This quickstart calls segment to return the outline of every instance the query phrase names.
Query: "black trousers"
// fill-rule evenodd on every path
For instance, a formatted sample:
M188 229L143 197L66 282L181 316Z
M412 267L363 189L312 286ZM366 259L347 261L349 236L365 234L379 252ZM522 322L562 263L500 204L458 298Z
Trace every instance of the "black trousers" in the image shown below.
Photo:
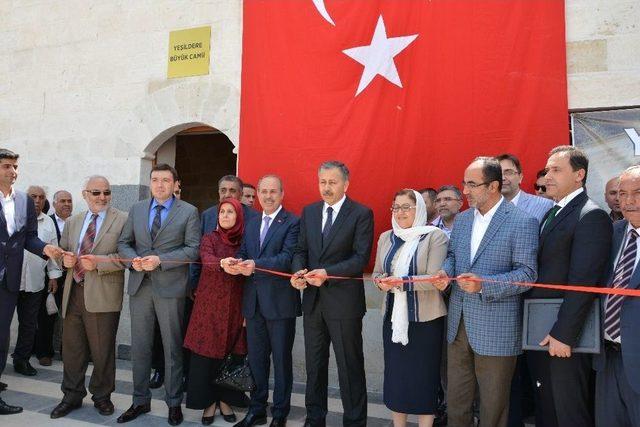
M594 425L593 408L594 395L593 382L593 372L591 368L591 356L587 354L574 353L570 358L551 357L548 352L538 351L527 351L526 355L534 390L536 427L590 427Z
M37 327L34 344L33 351L38 359L45 357L51 358L54 356L53 339L55 323L59 317L57 313L50 315L47 312L46 305L46 301L48 297L48 286L46 286L41 292L41 300L40 307L38 312ZM63 293L63 289L59 287L54 297L59 310L61 307L61 299ZM57 280L60 287L60 279Z
M18 292L13 292L7 289L6 280L6 276L0 283L0 377L5 369L10 341L10 328L13 316L16 306L18 298Z
M38 321L38 314L42 297L42 292L32 292L20 291L18 295L17 308L18 320L19 324L18 331L18 335L14 352L12 355L14 361L25 361L30 359L33 350Z
M327 319L316 305L312 312L304 315L303 321L304 325L305 351L307 378L305 401L308 418L312 420L324 420L327 413L327 400L329 348L332 344L337 364L341 398L343 406L343 426L366 426L367 418L367 397L362 338L362 318L338 319Z

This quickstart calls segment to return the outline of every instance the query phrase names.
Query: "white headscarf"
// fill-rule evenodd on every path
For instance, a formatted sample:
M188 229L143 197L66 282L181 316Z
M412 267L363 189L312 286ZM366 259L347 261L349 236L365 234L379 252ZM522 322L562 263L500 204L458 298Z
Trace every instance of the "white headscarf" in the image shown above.
M414 221L410 228L401 228L392 214L392 221L393 233L405 242L401 247L393 267L392 276L401 278L408 275L411 262L415 253L421 237L438 228L437 227L425 225L427 221L427 214L426 205L420 193L411 189L416 199L416 213ZM407 296L406 292L395 289L394 305L391 318L392 326L392 342L396 343L400 343L404 345L408 344L408 329L409 325Z

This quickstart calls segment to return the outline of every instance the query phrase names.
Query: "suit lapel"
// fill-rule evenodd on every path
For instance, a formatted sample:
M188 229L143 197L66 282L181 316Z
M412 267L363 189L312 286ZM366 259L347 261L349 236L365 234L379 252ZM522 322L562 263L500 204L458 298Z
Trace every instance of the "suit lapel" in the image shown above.
M19 232L26 223L27 211L27 197L26 193L16 192L14 201L15 207L14 219L15 225L15 232Z
M581 204L584 202L587 197L587 193L583 191L572 200L563 208L560 211L551 221L548 225L543 228L542 233L540 237L541 242L540 245L542 247L546 238L549 234L558 224ZM546 214L542 224L544 225L548 214Z
M78 246L80 235L84 221L86 217L87 212L85 211L83 215L74 218L74 220L68 220L65 226L69 228L69 240L68 244L71 252L76 253L78 252Z
M507 201L503 200L493 216L477 250L473 260L471 260L471 267L473 265L482 253L499 229L502 224L505 220L508 213L508 208ZM472 226L473 228L473 221ZM469 252L470 254L470 247Z
M96 236L92 247L91 252L93 252L93 249L97 246L99 242L106 233L112 224L115 218L115 216L111 210L112 208L109 207L106 212L105 217L101 225L99 232Z
M616 259L618 255L623 248L622 247L625 241L625 236L628 229L628 221L624 220L624 227L616 227L614 230L613 241L611 255L610 259L614 261L611 266L610 274L607 280L607 285L611 286L614 277L617 259ZM635 268L629 281L628 288L637 289L640 285L640 262Z
M308 225L307 228L309 232L307 239L307 246L315 245L318 254L322 251L322 212L324 204L322 201L308 210L309 217L307 220Z
M334 238L338 232L340 228L344 223L352 208L352 204L351 200L347 197L344 202L337 215L332 225L328 235L326 241L322 241L322 225L320 231L320 241L322 246L322 250L321 255L322 255L331 243ZM322 224L322 211L324 204L321 207L321 219L320 223Z
M269 241L273 235L277 230L283 224L286 219L287 214L283 207L274 219L270 225L268 229L263 243L259 249L259 254L262 254L262 252L267 245ZM260 226L258 229L258 236L259 234ZM258 246L260 244L258 238Z
M168 215L162 223L161 226L156 235L154 241L161 235L163 231L166 227L175 217L179 211L182 207L182 203L179 199L175 199L173 205L169 211ZM148 229L148 223L147 225L147 231ZM149 235L150 237L150 230Z

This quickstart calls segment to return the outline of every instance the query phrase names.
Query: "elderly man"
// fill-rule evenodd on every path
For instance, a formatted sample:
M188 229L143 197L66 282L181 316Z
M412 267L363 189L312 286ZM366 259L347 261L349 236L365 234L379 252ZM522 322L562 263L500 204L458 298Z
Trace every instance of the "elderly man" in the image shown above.
M46 303L49 289L42 289L43 296L38 314L38 321L37 328L33 350L41 366L51 366L54 353L53 340L54 332L54 327L58 317L58 313L48 314ZM56 244L59 245L61 234L64 229L65 222L71 215L73 207L72 195L68 191L60 190L53 194L53 203L54 213L48 217L52 219L57 239ZM54 293L57 306L61 307L63 289L66 277L66 271L62 271L62 275L57 280L57 291Z
M616 295L602 295L601 299L604 333L604 347L598 355L594 355L594 367L596 371L595 425L599 427L617 426L622 427L640 426L640 338L637 329L640 322L640 299ZM638 238L640 227L640 166L632 166L623 172L619 179L617 196L624 219L614 224L612 251L608 263L606 284L610 287L634 289L640 288L640 269L638 269Z
M452 185L445 185L438 189L435 202L439 218L433 225L441 229L450 237L453 227L455 217L460 211L463 204L462 195L459 189Z
M610 210L609 216L613 222L623 219L623 216L618 198L618 188L620 177L613 177L606 183L605 190L605 200Z
M346 279L327 279L327 276L361 277L370 257L373 241L373 214L371 209L354 201L345 195L349 185L349 169L340 161L329 161L320 165L318 172L319 188L322 200L304 207L300 223L300 232L292 263L292 270L296 273L291 279L292 286L297 289L304 289L302 305L304 316L305 356L307 379L305 402L307 412L305 427L325 427L327 410L327 380L330 343L335 351L343 409L343 426L365 426L367 419L367 398L362 337L362 319L366 311L364 287L361 281Z
M9 150L0 148L0 227L0 376L5 368L8 351L11 323L19 295L22 271L23 258L25 249L38 256L57 258L61 256L63 251L59 247L44 242L38 238L37 217L33 200L25 193L15 190L13 186L18 176L18 163L19 155ZM22 407L9 405L0 398L0 415L16 414L22 412ZM5 384L2 389L6 388Z
M40 257L25 251L20 290L17 306L18 320L19 324L17 340L13 355L13 365L16 372L26 376L36 375L37 371L32 367L29 361L34 345L38 323L38 314L42 301L46 299L49 292L55 293L57 289L57 279L62 276L62 271L53 259L46 261ZM39 186L31 186L27 189L27 193L34 202L35 210L37 218L38 238L46 243L58 246L58 241L53 220L42 211L46 197L45 190Z
M540 247L538 253L538 282L578 286L594 286L603 283L611 248L612 224L606 212L590 199L585 190L589 161L584 152L571 146L558 146L550 152L546 167L545 183L547 191L556 203L543 219L540 235ZM593 304L594 294L578 292L566 292L535 288L527 294L526 299L563 299L551 329L540 345L548 347L548 351L527 351L527 363L535 386L536 426L593 426L590 379L591 375L591 358L589 354L573 352Z
M51 418L59 418L80 407L87 392L85 386L85 375L89 361L94 362L89 387L95 407L102 416L113 415L114 407L109 395L115 390L115 341L122 304L124 280L124 265L118 260L117 241L127 219L127 214L109 206L112 198L109 181L103 176L92 176L86 181L82 194L89 209L68 219L65 224L60 244L65 251L64 264L67 270L61 313L64 320L62 341L64 370L62 388L64 395L61 403L56 406L50 414Z
M434 285L440 290L450 292L447 335L448 347L448 404L449 426L473 426L472 406L478 383L481 425L502 427L507 426L510 384L516 363L516 356L522 352L521 335L522 320L521 295L527 289L507 282L532 282L536 277L536 255L538 243L538 224L535 219L518 209L501 195L502 171L499 163L495 158L479 157L468 166L464 174L464 192L471 208L458 216L452 234L446 259Z

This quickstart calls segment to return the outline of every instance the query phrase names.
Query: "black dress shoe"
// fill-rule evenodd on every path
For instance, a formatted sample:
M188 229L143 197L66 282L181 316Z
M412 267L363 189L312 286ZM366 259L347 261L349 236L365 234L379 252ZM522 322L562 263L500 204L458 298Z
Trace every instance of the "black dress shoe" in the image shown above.
M273 418L270 424L270 427L285 427L287 422L287 419L285 418Z
M266 414L259 414L247 413L244 419L234 425L234 427L250 427L256 425L263 425L267 423Z
M218 406L220 413L223 417L224 420L229 423L235 423L237 420L236 414L232 411L232 413L230 414L225 414L222 412L222 408L219 406Z
M0 391L3 391L7 389L7 384L3 382L0 382Z
M112 415L114 412L114 406L110 399L106 399L94 402L94 407L99 411L100 415L107 416Z
M320 420L313 420L308 418L306 419L305 420L304 427L326 427L326 422L324 419Z
M207 417L203 416L201 420L202 425L210 425L214 422L215 416L216 415Z
M37 374L37 370L31 366L31 365L28 360L14 360L13 364L15 372L27 376L34 376Z
M164 379L164 375L160 370L156 369L153 374L150 380L149 384L149 388L151 389L155 389L159 388L163 385Z
M183 421L183 415L181 410L181 406L175 406L169 408L168 419L168 423L173 426L180 425Z
M117 418L117 423L125 423L131 421L135 419L139 416L146 413L150 412L150 403L142 405L134 406L133 405Z
M23 411L23 407L9 405L0 398L0 415L6 415L17 414Z
M67 415L74 410L79 408L82 406L82 402L80 402L73 404L68 403L63 401L56 406L52 411L49 418L55 419L63 417Z

